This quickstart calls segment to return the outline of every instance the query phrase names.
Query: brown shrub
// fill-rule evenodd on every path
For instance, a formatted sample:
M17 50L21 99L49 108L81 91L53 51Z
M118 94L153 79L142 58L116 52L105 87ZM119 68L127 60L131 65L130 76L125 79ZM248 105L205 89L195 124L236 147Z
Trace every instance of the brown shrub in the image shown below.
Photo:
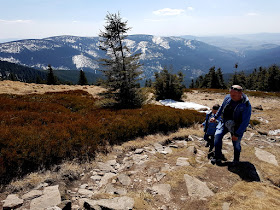
M189 110L177 110L173 108L154 105L146 105L139 109L128 109L118 110L97 108L95 105L96 99L86 92L80 90L55 93L47 93L43 95L26 95L22 96L2 94L0 98L0 182L5 182L16 176L20 176L38 169L49 167L66 159L72 159L76 158L83 159L94 157L95 153L103 149L106 144L119 144L137 137L160 132L166 133L177 129L183 127L189 126L196 122L202 122L204 119L204 115L195 111Z

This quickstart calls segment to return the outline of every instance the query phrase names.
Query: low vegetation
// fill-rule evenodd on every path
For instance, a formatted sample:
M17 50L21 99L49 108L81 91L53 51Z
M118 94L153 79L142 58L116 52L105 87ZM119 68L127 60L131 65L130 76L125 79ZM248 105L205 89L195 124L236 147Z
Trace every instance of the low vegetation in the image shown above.
M19 95L4 94L0 95L0 174L0 178L2 183L9 181L13 177L20 176L41 168L46 168L63 160L77 158L82 160L95 157L96 152L105 151L107 145L119 144L139 136L160 132L166 133L177 129L181 127L189 126L196 122L202 122L204 119L204 114L189 110L179 110L168 107L153 105L146 105L138 109L123 109L119 110L98 108L95 104L99 101L90 94L81 90L75 90L56 93L48 93L41 95L32 94L19 96Z

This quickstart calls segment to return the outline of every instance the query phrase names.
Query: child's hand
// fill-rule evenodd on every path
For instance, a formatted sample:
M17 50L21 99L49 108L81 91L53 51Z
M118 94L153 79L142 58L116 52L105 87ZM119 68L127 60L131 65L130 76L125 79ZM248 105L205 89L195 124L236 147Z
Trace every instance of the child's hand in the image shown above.
M216 120L213 116L210 120L211 124L213 122L216 122Z

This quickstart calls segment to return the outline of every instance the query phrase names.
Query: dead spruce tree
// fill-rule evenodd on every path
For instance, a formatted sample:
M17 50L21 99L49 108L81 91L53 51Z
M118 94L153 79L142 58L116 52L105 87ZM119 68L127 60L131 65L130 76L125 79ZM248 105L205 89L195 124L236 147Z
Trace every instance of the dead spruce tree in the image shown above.
M100 39L100 49L106 52L106 58L100 59L100 63L104 68L103 72L106 78L104 84L108 91L106 93L107 96L115 101L115 105L119 108L131 108L140 107L144 100L143 94L141 94L140 87L138 80L141 73L140 69L141 65L139 62L139 58L140 54L131 54L129 50L124 44L125 34L131 29L127 25L127 21L122 21L120 14L112 14L108 13L105 19L106 23L104 31L101 31L99 35Z

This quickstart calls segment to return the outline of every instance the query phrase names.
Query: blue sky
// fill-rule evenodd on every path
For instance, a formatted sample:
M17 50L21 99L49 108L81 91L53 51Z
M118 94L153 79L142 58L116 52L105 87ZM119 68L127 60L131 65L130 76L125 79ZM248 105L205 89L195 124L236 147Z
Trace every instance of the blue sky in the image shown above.
M0 39L19 38L41 38L60 35L93 36L98 36L100 30L103 30L104 20L107 12L113 13L120 12L122 18L128 21L128 26L133 27L129 34L148 34L162 36L194 35L199 36L260 33L264 32L269 33L280 33L280 0L143 0L139 1L127 0L19 0L0 0Z

